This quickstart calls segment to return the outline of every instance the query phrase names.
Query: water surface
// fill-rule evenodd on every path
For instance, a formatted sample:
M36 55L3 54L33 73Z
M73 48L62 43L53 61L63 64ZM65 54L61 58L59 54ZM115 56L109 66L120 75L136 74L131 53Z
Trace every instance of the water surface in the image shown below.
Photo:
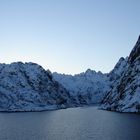
M41 112L21 113L0 113L0 140L140 140L140 115L130 114L124 114L112 112L105 111L101 110L97 110L97 107L85 107L81 108L72 108L61 110Z

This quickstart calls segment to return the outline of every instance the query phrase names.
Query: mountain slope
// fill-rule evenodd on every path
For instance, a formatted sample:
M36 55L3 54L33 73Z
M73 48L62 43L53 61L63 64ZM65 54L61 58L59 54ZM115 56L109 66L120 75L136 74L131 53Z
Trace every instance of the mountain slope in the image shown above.
M104 109L117 111L122 112L140 112L140 36L137 42L129 56L125 61L124 63L124 67L123 67L119 77L113 81L112 88L108 93L106 97L105 97L103 101L103 105L100 107Z
M110 82L106 74L101 74L103 73L99 72L98 73L89 69L84 73L84 72L73 76L71 75L67 75L63 74L53 73L53 76L55 80L59 82L69 91L71 96L75 99L78 104L93 104L100 103L106 94L106 92L110 87Z
M36 64L32 63L26 63L24 64L20 62L16 63L9 64L0 64L0 111L37 111L53 109L69 107L70 104L72 104L72 101L69 95L69 94L58 82L54 81L53 77L49 71L45 71L42 67Z

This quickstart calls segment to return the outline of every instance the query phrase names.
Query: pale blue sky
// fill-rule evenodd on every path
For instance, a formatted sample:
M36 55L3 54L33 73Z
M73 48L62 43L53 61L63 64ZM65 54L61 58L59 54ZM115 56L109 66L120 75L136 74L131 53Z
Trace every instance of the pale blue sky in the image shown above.
M140 0L0 0L0 63L9 63L15 61L25 61L29 62L30 61L35 62L41 65L46 69L50 69L52 71L56 71L62 73L78 73L84 71L89 68L93 69L97 71L108 72L112 69L120 57L122 56L126 57L134 46L140 32Z

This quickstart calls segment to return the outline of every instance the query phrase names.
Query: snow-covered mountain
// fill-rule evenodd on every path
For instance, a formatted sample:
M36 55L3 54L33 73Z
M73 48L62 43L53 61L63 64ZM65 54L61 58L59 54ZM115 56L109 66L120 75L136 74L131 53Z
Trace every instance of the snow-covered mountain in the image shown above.
M140 36L134 48L127 59L121 59L114 69L109 75L109 77L114 80L112 80L111 89L106 96L103 101L103 106L102 104L101 108L109 110L117 111L122 112L140 112Z
M37 111L53 109L64 108L69 107L73 104L70 96L68 92L57 82L53 79L52 75L49 71L45 71L42 67L34 63L26 63L16 62L18 63L6 64L0 64L0 111Z
M91 104L100 103L103 99L107 92L110 88L110 82L108 77L107 74L103 74L100 72L96 72L92 70L88 69L87 71L73 76L71 75L67 75L63 74L53 73L53 76L55 80L59 82L69 91L71 96L75 99L76 103L81 104Z
M114 68L110 73L106 74L88 69L87 71L73 76L69 75L55 73L51 74L51 72L45 70L40 66L34 63L24 63L20 62L9 64L0 64L0 111L38 111L55 109L71 107L79 106L84 104L88 105L91 104L102 103L101 108L104 109L122 112L140 112L140 36L134 48L130 54L128 58L121 58Z
M96 73L96 72L89 69L84 73L78 74L74 76L68 75L63 75L55 73L52 75L50 71L46 71L40 66L34 63L27 63L18 62L10 64L0 64L0 111L36 111L49 110L63 108L79 106L85 104L100 103L108 90L110 82L108 80L107 74L103 74L100 72Z

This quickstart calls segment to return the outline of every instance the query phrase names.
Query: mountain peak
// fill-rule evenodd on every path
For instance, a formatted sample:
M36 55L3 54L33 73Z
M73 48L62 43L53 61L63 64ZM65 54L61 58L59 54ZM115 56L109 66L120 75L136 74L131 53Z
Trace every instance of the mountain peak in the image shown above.
M92 71L89 67L89 69L87 69L85 73L89 73L93 72L93 69Z
M128 59L129 63L131 63L135 61L140 55L140 35L136 43L136 44L130 54L130 55Z

